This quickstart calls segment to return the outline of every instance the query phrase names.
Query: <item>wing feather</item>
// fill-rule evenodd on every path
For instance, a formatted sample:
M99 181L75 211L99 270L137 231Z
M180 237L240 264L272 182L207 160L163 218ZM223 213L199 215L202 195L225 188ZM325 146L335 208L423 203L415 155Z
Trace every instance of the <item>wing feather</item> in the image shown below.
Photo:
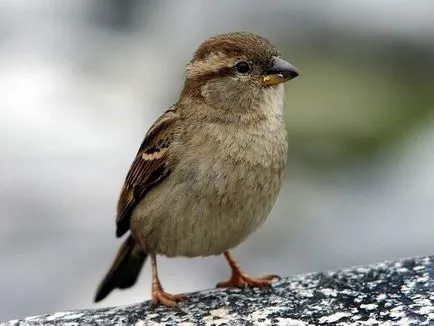
M126 179L119 198L117 212L117 220L116 218L117 228L116 234L119 238L129 230L131 215L134 209L137 205L145 196L148 191L156 184L165 178L170 172L168 157L168 152L170 144L178 122L180 118L174 106L161 116L154 124L147 133L144 140L141 145L126 177Z

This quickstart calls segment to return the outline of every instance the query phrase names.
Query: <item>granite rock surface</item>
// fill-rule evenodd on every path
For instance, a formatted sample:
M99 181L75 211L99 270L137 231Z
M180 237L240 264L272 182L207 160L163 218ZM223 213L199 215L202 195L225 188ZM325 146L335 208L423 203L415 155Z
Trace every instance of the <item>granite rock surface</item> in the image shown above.
M190 301L181 303L179 311L161 307L151 310L149 302L103 309L61 312L0 323L1 326L62 325L68 326L119 325L229 325L292 325L296 326L323 325L434 325L434 256L428 257L413 258L332 272L310 274L282 279L274 284L272 288L264 290L250 288L225 290L208 290L189 294Z

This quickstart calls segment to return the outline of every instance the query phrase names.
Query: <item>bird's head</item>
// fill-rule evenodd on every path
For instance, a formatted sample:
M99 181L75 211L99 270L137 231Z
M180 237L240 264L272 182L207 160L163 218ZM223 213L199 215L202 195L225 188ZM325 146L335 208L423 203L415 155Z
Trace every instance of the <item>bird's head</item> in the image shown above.
M212 37L200 45L187 67L186 79L182 96L196 98L215 108L226 110L245 110L260 105L262 101L271 96L283 97L283 83L299 75L296 68L281 58L278 51L267 39L255 34L244 32L235 32Z

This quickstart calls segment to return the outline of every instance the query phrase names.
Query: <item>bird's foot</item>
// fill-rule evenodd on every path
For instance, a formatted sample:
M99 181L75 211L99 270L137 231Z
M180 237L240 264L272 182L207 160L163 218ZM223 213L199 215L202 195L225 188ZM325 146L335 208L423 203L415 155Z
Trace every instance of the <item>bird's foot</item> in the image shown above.
M228 281L218 283L217 286L219 288L225 288L236 287L241 288L249 286L262 288L271 286L274 280L281 278L277 275L268 275L258 278L252 278L243 273L233 273L231 277Z
M160 304L169 307L175 308L179 308L177 303L179 302L188 300L188 297L182 294L171 294L166 292L160 287L158 288L153 290L152 295L152 308L154 308Z
M153 272L152 279L152 302L151 309L155 308L160 304L167 307L171 307L180 310L177 304L179 302L188 300L188 297L182 294L171 294L164 291L162 286L158 277L157 265L156 256L155 254L151 255L152 271Z

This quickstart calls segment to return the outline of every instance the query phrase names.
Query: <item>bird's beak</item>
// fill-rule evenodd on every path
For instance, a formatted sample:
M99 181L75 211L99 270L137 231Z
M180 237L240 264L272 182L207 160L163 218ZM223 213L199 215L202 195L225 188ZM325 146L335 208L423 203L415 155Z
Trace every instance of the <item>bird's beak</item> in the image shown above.
M284 60L278 57L274 57L271 65L264 73L261 77L261 83L266 86L279 84L285 82L298 76L299 74L297 68L292 65Z

